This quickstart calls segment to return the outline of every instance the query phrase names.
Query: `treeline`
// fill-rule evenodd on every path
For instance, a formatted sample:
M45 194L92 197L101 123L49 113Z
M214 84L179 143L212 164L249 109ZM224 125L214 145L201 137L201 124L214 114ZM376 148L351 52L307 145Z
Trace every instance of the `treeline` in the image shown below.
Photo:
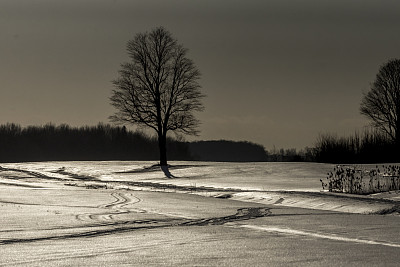
M64 124L57 126L50 124L42 126L34 126L22 127L16 124L9 123L4 125L0 125L0 162L52 161L81 160L158 160L158 140L140 132L127 130L126 127L118 127L102 124L95 126L73 127ZM171 160L182 160L190 158L190 154L186 145L173 139L169 138L167 142L168 146L169 156Z
M99 124L95 126L72 127L66 124L58 125L49 124L42 126L32 126L22 127L17 124L9 123L0 125L0 162L56 161L113 160L159 160L158 139L142 132L129 130L125 127L113 126L106 124ZM168 160L243 162L286 161L313 161L312 149L307 148L298 152L294 149L274 149L269 152L261 145L244 141L229 141L225 140L188 142L177 140L173 138L168 138L167 143Z
M188 143L189 149L191 152L192 159L193 158L200 161L214 161L237 162L244 162L249 161L253 162L268 161L268 155L263 146L254 143L242 141L237 142L222 140L216 141L200 141L196 142Z
M274 148L269 151L267 150L261 145L246 141L233 141L219 140L217 141L201 141L189 143L189 150L191 153L193 159L203 161L216 161L239 162L244 162L248 161L255 162L310 162L315 160L315 156L314 149L306 147L306 148L299 151L295 149L278 149Z
M54 161L85 160L159 160L158 139L137 131L131 131L124 127L113 126L106 124L99 124L95 126L74 127L64 124L57 126L50 124L42 126L34 126L22 127L16 124L10 123L0 126L0 162ZM167 143L168 160L175 160L233 161L267 161L266 152L262 146L247 142L219 141L204 141L191 143L168 138Z
M400 162L400 155L398 147L388 136L380 132L371 130L366 130L360 134L357 131L354 135L346 137L338 137L332 134L326 134L320 135L316 143L315 150L315 160L319 162L359 164L364 163L387 163Z
M298 151L294 148L290 149L276 149L275 147L270 151L268 153L268 161L273 162L311 162L315 161L315 149L313 148L307 147Z

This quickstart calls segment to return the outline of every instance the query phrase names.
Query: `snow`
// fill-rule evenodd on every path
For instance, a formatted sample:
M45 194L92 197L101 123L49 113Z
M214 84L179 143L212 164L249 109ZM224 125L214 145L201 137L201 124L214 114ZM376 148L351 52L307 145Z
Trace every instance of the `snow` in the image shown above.
M234 200L257 203L267 204L355 213L373 213L388 209L394 206L384 202L376 202L371 199L348 195L344 198L339 194L330 194L322 191L320 179L324 179L333 168L333 164L307 163L273 163L269 162L251 163L194 162L171 162L168 175L172 178L167 178L165 172L155 162L107 161L80 161L78 162L45 162L23 163L10 163L0 165L4 168L24 170L19 175L23 177L32 173L39 177L19 180L0 178L0 182L25 186L49 186L49 180L51 186L63 186L67 185L91 188L126 189L143 190L181 192L213 197L228 197ZM395 199L399 194L390 196ZM3 176L8 174L3 171ZM47 179L41 179L42 175ZM33 179L35 183L28 181Z
M25 266L59 266L182 265L260 265L267 261L286 265L298 260L304 262L314 261L315 254L328 265L332 260L346 266L354 257L378 264L377 255L382 255L384 262L390 264L398 262L399 230L398 216L363 215L366 213L375 213L392 208L394 204L381 199L386 195L357 197L321 192L320 181L334 167L329 164L305 163L222 163L200 162L171 162L171 178L165 177L164 171L153 162L130 162L111 161L107 162L46 162L1 164L0 181L0 266L20 265ZM360 250L359 245L372 246Z
M207 162L171 162L170 172L175 178L167 180L160 168L148 168L156 162L126 162L122 161L94 162L86 161L88 162L49 162L1 164L0 166L27 170L42 173L48 176L61 179L65 178L65 176L54 172L61 169L65 172L82 176L92 177L102 181L123 181L148 182L171 183L178 185L187 185L207 186L219 188L233 188L247 190L267 190L271 191L286 190L313 191L321 191L321 185L319 179L326 177L326 173L332 169L333 165L329 164L307 163L229 163Z

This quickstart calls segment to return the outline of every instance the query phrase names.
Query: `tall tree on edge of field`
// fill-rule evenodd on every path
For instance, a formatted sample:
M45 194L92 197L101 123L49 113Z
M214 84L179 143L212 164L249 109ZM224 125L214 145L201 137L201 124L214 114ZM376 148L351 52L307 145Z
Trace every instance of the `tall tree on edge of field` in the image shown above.
M374 82L371 87L371 90L363 96L360 107L360 112L372 121L372 125L388 135L396 145L400 145L400 59L391 59L385 64L381 66Z
M194 116L194 111L200 111L204 109L201 99L205 96L200 92L201 87L198 82L200 78L200 73L192 60L186 57L187 49L178 43L166 29L160 27L154 29L150 32L136 34L133 40L128 41L127 48L130 62L121 64L118 78L113 81L114 88L110 98L111 104L118 110L110 118L113 122L125 124L132 124L153 129L157 134L158 138L161 166L167 166L167 158L166 141L168 131L191 135L198 135L198 128L200 122Z

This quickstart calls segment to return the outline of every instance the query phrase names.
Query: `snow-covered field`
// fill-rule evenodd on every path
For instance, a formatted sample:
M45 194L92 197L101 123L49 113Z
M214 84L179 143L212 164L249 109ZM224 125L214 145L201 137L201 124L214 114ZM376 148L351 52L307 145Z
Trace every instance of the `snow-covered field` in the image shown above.
M322 191L320 179L325 179L328 172L332 171L334 165L317 163L235 163L201 162L172 162L167 174L170 178L153 162L108 161L102 162L84 162L45 162L1 164L4 169L15 169L25 171L25 176L31 172L41 179L33 179L36 183L57 184L84 187L162 191L190 193L206 196L222 196L241 201L288 206L356 213L371 213L390 208L390 204L383 202L367 201L382 195L364 197L351 195L330 194ZM0 182L25 184L29 185L32 179L4 179L0 175ZM400 198L397 194L384 195L395 200Z
M333 165L329 164L309 163L229 163L207 162L171 162L170 172L176 178L169 180L165 180L165 174L158 168L150 168L157 162L148 162L142 161L138 162L124 161L95 162L82 161L80 162L45 162L2 164L0 166L7 168L18 168L26 170L41 172L46 175L61 178L69 178L68 175L56 174L56 172L62 170L75 175L88 176L104 181L138 181L167 182L177 184L195 185L195 184L219 187L261 190L288 190L317 191L321 190L320 178L325 178L327 172L332 170Z
M354 249L352 256L362 260L377 253L390 256L400 248L398 207L400 202L398 192L368 196L351 196L321 192L320 179L324 179L333 166L329 164L305 163L221 163L199 162L172 162L169 170L162 170L151 162L111 162L52 162L0 164L0 266L21 265L25 266L82 265L103 266L127 264L132 265L199 265L242 264L263 265L268 258L270 263L281 264L297 262L301 265L314 261L312 252L321 245L325 246L319 253L319 263L328 263L337 258L343 263L349 263L343 256ZM392 215L367 215L366 214L390 213ZM284 257L276 251L287 251ZM259 238L266 235L268 242Z

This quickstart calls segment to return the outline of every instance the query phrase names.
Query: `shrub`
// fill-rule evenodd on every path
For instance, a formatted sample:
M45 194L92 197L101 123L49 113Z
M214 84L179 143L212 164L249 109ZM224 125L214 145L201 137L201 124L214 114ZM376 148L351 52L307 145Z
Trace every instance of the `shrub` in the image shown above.
M400 190L400 167L395 165L383 165L380 167L377 166L373 169L369 170L355 166L342 166L338 165L332 172L329 172L325 183L321 178L320 180L322 184L322 188L331 192L339 192L355 194L366 194L396 190Z

